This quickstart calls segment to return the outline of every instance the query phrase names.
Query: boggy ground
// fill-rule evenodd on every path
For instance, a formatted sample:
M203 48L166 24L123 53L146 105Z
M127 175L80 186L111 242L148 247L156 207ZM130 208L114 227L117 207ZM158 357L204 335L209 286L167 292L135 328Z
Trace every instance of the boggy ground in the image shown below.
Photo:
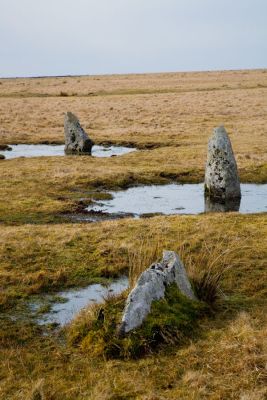
M265 215L249 215L225 214L217 215L158 217L148 220L125 220L104 222L93 225L46 225L2 226L1 231L1 318L0 341L1 382L0 399L34 399L33 391L44 394L42 399L205 399L266 399L266 363L266 310L267 281L266 270L267 228ZM90 351L84 352L78 348L66 345L62 337L50 332L44 337L41 330L28 321L24 310L24 318L9 320L8 315L18 316L22 314L24 301L39 294L70 286L87 284L102 277L112 277L126 272L129 267L137 272L149 264L149 257L159 255L164 248L176 250L182 255L189 272L205 269L208 264L218 268L230 267L223 278L222 287L225 296L220 301L213 312L200 320L198 330L180 345L175 344L138 360L108 361L100 357L93 357Z
M79 77L0 80L0 144L19 143L63 142L63 115L68 110L75 112L96 143L130 144L139 148L138 152L109 159L96 159L88 157L66 157L0 160L1 191L0 196L0 399L58 400L73 399L119 400L126 399L159 400L164 399L265 400L267 382L266 245L267 229L266 214L255 215L223 214L191 216L161 216L146 220L105 221L98 224L70 224L61 215L78 210L95 198L105 197L104 189L115 189L143 183L190 182L203 182L208 137L214 126L222 122L230 133L242 182L267 182L265 113L267 106L267 70L207 73L193 73L91 77ZM164 248L179 251L188 270L200 272L211 265L217 268L229 267L222 282L223 296L213 311L199 321L200 329L181 344L167 347L138 360L110 361L91 355L65 343L63 334L42 330L29 320L25 302L45 292L55 293L62 288L85 285L113 278L130 271L137 276Z
M106 196L103 190L126 188L133 185L159 183L167 183L172 181L198 183L204 180L205 151L198 153L195 146L187 147L168 147L131 153L127 155L103 159L82 156L27 158L0 161L1 188L0 199L0 222L9 224L22 223L39 223L64 221L59 214L75 212L90 202L93 198L100 199ZM243 163L238 163L242 182L252 182L261 183L267 181L267 164L258 164L246 159ZM185 158L189 164L184 163Z
M182 182L199 182L203 180L206 157L207 142L214 126L224 123L230 135L243 182L267 182L267 134L264 116L267 110L267 70L242 71L115 76L19 79L0 79L0 144L19 143L64 143L63 116L67 110L74 111L97 144L104 143L131 145L144 150L117 158L99 160L85 157L0 160L1 189L0 210L0 221L13 223L58 221L55 214L72 210L79 196L72 191L78 188L88 192L93 189L123 187L141 183L162 183L174 180ZM84 192L80 197L93 197Z

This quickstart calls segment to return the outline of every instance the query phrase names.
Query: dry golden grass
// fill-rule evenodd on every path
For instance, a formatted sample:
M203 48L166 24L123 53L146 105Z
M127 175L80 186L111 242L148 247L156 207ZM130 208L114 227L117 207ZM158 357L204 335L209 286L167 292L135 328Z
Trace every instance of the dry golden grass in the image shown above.
M124 94L129 92L134 94L139 91L143 92L160 91L182 91L199 90L228 89L263 87L267 86L266 69L260 69L256 70L246 70L203 72L193 72L141 74L115 75L88 76L33 78L1 79L1 96L24 96L37 95L59 96L61 92L71 95L75 94L82 96L112 94L120 92Z
M0 91L0 124L1 130L0 143L38 143L44 141L63 142L63 116L66 111L71 110L78 115L82 123L96 142L129 143L140 147L174 145L190 146L194 156L205 153L207 139L213 127L223 122L230 133L238 158L252 157L255 165L266 161L266 129L264 117L267 105L266 97L267 77L266 70L247 71L163 74L96 77L26 79L1 80ZM62 89L66 92L80 94L69 97L57 97ZM185 157L183 161L186 169L190 165L190 161ZM99 94L95 96L84 97L88 92ZM51 97L35 97L37 93ZM28 98L21 98L25 90ZM110 95L104 95L108 91Z
M267 182L267 132L264 118L267 108L266 84L267 80L266 70L245 71L116 76L1 80L0 91L0 143L38 143L46 141L62 143L64 139L63 130L63 116L68 109L78 114L82 123L97 143L115 143L135 145L139 148L161 147L110 159L93 159L89 157L54 158L5 160L0 162L1 189L0 208L0 220L4 222L17 222L52 221L55 213L73 208L76 198L70 191L74 187L89 190L98 186L108 188L125 187L135 183L161 183L172 180L184 182L199 182L203 180L208 138L214 126L224 123L230 134L242 181ZM66 87L68 92L77 85L76 93L83 96L61 97L56 95ZM89 91L98 95L84 96ZM43 94L49 97L37 97Z
M203 400L265 400L267 396L267 329L266 286L267 232L266 215L217 214L212 215L155 217L151 219L110 221L90 225L65 223L57 217L58 213L76 209L78 199L99 196L95 189L124 187L140 183L162 183L172 180L184 182L199 182L203 180L207 140L214 126L223 122L229 131L237 159L242 181L267 182L266 139L267 133L264 118L267 107L266 93L267 70L91 77L0 80L0 143L18 143L63 142L63 114L68 110L75 112L97 143L105 142L131 144L146 150L111 159L96 159L88 157L64 157L8 160L0 161L1 190L0 204L0 400L134 400ZM135 280L143 269L159 256L164 248L182 252L182 257L192 276L208 269L226 269L222 282L222 289L226 296L219 304L215 314L202 320L199 334L185 345L135 361L108 361L93 358L65 345L61 336L49 334L44 336L39 328L29 322L25 313L25 300L44 292L49 292L74 285L85 285L124 273L130 269ZM10 314L19 318L10 321Z
M2 306L8 306L11 301L20 297L75 284L85 284L101 277L117 276L130 269L134 271L134 280L144 268L148 267L155 257L160 257L164 249L171 249L180 253L182 248L182 256L189 269L196 265L201 269L206 270L213 267L210 261L215 255L229 250L216 261L223 269L227 263L232 268L224 277L228 292L237 290L243 295L266 296L265 267L267 256L266 238L267 234L266 215L257 215L220 214L216 215L158 217L146 220L132 220L108 221L97 224L83 225L79 224L45 225L2 226L0 236L0 272L2 289L0 293ZM136 257L129 263L129 259L134 253ZM238 289L235 283L238 276Z
M62 212L73 211L77 208L77 202L82 198L90 198L96 196L96 189L109 189L124 188L135 184L166 183L171 181L186 182L202 182L204 177L205 154L200 152L196 156L190 146L181 148L177 147L173 148L167 147L151 150L136 152L120 157L102 159L98 158L75 156L26 159L17 159L0 161L1 190L0 195L0 222L11 223L32 223L58 221L57 215ZM241 180L247 182L266 182L267 176L267 164L260 166L254 165L253 160L244 158L244 162L239 163ZM184 162L185 158L189 162L188 166Z
M10 322L2 318L0 334L0 376L1 380L0 399L9 400L32 399L40 394L42 400L89 399L95 400L136 399L251 399L264 400L266 396L267 363L266 278L266 215L225 215L217 215L158 217L148 220L126 220L109 222L93 225L7 226L1 227L1 292L9 305L14 296L28 296L42 290L42 285L51 280L45 291L53 289L53 280L60 286L76 283L89 283L93 276L120 274L128 265L128 259L143 242L142 254L150 255L150 247L156 248L159 255L164 248L177 250L183 248L183 258L186 263L195 264L207 253L206 260L212 262L214 252L223 247L231 249L227 257L228 264L232 267L225 275L223 281L223 291L230 298L223 300L215 315L201 321L201 334L182 346L135 361L112 361L98 360L67 347L55 336L43 337L41 333L25 321ZM56 279L63 269L65 279L61 281ZM16 299L17 304L23 304L23 300ZM224 259L219 259L219 264L224 264Z
M176 176L178 180L202 181L203 172L198 170L192 156L192 163L190 171L184 168L182 160L179 159L177 149L170 154L165 147L164 149L148 151L115 158L103 159L88 157L58 157L27 159L17 159L0 162L1 187L0 200L0 220L8 223L23 222L36 222L46 220L47 216L53 219L58 212L74 209L78 199L86 197L90 198L90 193L100 188L109 189L128 186L132 184L145 183L163 183ZM162 170L161 157L166 158L166 169ZM186 148L183 152L190 152Z
M0 392L0 398L7 400L14 399L19 400L24 399L39 389L43 395L42 399L50 400L81 399L103 400L128 399L185 399L215 399L224 400L249 399L266 400L266 336L267 332L266 315L266 308L239 312L230 319L224 318L221 314L216 318L202 322L203 336L192 341L182 348L175 348L167 354L162 353L134 361L106 361L92 359L88 356L61 346L51 339L32 339L31 347L18 346L12 350L6 347L1 353L1 377L4 382ZM40 386L40 377L42 377L42 385Z

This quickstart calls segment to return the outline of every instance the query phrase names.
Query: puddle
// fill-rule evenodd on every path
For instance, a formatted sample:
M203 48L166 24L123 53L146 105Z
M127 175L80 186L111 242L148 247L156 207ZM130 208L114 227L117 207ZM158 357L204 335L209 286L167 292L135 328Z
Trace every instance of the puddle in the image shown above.
M43 314L39 317L37 319L38 324L42 325L47 324L56 324L62 327L71 321L79 311L80 311L85 307L91 304L100 302L109 295L115 294L119 294L128 288L128 277L123 277L106 286L99 284L94 284L82 289L64 291L57 294L63 300L59 302L53 303L49 312ZM33 303L29 306L31 310L37 313L45 305L42 301L38 303ZM46 296L43 300L49 302L49 297L52 302L52 296Z
M53 156L65 156L64 149L64 145L46 145L42 144L36 145L19 144L17 145L9 145L13 150L0 151L0 154L4 155L6 159L10 159L22 157L30 157ZM105 157L118 156L132 152L137 150L134 148L119 146L102 146L94 145L92 149L92 156L97 157Z
M130 214L137 218L159 214L169 215L174 214L197 214L205 212L213 212L218 211L222 212L229 211L238 211L241 213L252 213L267 212L267 184L241 184L242 197L241 202L213 203L204 197L204 184L169 184L167 185L156 185L135 187L122 191L114 192L110 192L113 198L109 200L96 201L93 207L89 206L86 210L90 213L98 213L102 212L104 216L108 214L111 216L116 215ZM83 219L86 220L86 214ZM88 216L88 221L90 220L90 216Z

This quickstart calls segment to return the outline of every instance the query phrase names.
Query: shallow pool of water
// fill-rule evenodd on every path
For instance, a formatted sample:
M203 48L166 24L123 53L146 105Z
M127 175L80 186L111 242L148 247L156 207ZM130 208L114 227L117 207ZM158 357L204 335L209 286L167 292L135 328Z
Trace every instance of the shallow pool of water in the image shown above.
M52 305L51 310L47 313L41 315L37 320L40 325L49 324L54 323L63 326L70 322L74 318L77 313L90 304L99 303L109 295L122 293L126 289L128 288L128 277L123 277L106 286L99 284L94 284L81 289L69 290L57 293L64 302L57 302ZM30 305L31 310L36 312L43 306L42 302L37 304L35 303Z
M64 149L64 145L54 145L34 144L30 145L26 144L19 144L17 145L9 145L13 149L8 151L0 151L0 154L4 155L6 159L10 159L22 157L30 157L53 156L65 156ZM97 157L106 157L117 156L129 153L134 151L137 149L127 147L119 146L108 146L110 147L94 145L92 149L92 156Z
M238 211L241 213L258 213L267 211L267 184L258 185L256 184L241 184L242 197L241 202L213 203L208 200L205 201L204 194L204 184L169 184L167 185L156 185L135 187L122 191L115 191L111 192L113 199L104 201L96 201L95 205L87 207L87 211L100 212L114 214L131 214L136 217L157 213L166 214L197 214L205 212L220 211Z

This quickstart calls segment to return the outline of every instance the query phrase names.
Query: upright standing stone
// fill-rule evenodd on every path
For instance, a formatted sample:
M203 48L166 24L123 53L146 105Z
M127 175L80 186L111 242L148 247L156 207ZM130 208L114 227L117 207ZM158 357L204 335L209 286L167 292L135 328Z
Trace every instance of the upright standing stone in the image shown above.
M213 135L210 139L208 145L208 152L205 177L205 195L214 200L220 201L224 201L228 199L240 199L241 195L240 184L237 167L234 155L229 137L224 127L221 126L214 129Z
M70 112L66 112L64 123L65 139L65 154L91 154L92 147L94 143L88 136L84 130L81 126L78 119L75 115Z
M182 294L192 300L197 300L195 296L183 265L178 255L172 251L164 251L162 262L153 264L142 273L137 282L136 285L127 298L126 304L119 332L122 335L140 326L143 322L150 311L151 307L153 301L164 298L165 294L165 290L168 285L176 284Z

